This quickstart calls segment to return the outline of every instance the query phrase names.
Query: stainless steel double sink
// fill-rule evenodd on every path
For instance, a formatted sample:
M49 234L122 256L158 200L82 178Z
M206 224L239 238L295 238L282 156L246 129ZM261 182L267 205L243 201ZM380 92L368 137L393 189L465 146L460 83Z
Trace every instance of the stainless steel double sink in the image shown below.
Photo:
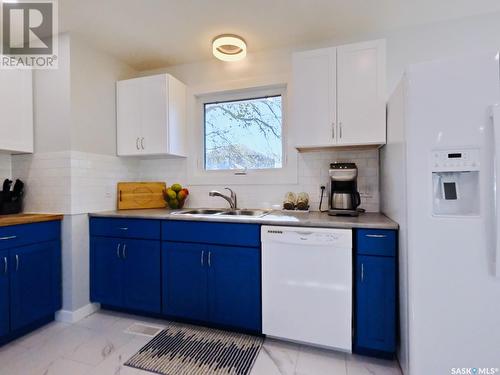
M233 210L229 209L187 209L189 210L177 211L172 213L173 215L194 216L199 216L230 217L250 217L259 218L264 216L271 211L266 210L252 209L237 209Z

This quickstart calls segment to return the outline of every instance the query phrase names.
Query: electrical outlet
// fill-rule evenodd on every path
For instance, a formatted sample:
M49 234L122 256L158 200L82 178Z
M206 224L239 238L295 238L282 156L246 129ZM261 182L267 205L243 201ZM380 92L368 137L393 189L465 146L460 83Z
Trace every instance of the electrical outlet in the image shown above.
M111 199L112 197L112 187L108 185L105 188L105 198L107 199Z

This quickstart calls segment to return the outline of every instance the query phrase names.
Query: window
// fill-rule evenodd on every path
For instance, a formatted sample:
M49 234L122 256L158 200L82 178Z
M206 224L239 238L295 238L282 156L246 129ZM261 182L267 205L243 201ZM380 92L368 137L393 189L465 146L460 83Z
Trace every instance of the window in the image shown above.
M193 108L188 126L190 137L189 148L189 156L186 161L187 177L190 185L256 185L297 183L297 151L294 146L293 134L288 125L287 76L275 79L257 80L249 79L243 81L204 85L191 89L192 97L188 95L189 105Z
M247 99L241 99L228 101L204 103L204 166L206 171L223 170L242 170L277 169L283 167L283 124L282 95L273 95Z

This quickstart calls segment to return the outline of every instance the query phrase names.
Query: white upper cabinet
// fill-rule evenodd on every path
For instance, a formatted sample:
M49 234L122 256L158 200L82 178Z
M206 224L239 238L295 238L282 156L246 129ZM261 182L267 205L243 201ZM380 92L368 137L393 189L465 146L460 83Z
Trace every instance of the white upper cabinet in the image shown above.
M385 103L385 40L376 40L367 42L296 53L293 58L293 96L292 119L297 148L302 149L341 146L360 146L385 144L386 138Z
M32 70L0 70L0 113L2 117L0 123L0 151L5 151L11 153L33 153L33 95Z
M156 75L126 80L117 82L117 152L118 156L155 155L163 155L186 156L186 86L175 78L167 74Z
M339 131L338 144L386 144L386 108L385 41L380 40L337 47L337 118Z
M117 82L117 155L139 155L141 151L140 145L141 123L141 82L138 78Z
M292 109L294 126L298 143L302 145L313 145L330 144L334 142L335 136L336 106L336 52L334 48L328 48L293 54L293 104Z

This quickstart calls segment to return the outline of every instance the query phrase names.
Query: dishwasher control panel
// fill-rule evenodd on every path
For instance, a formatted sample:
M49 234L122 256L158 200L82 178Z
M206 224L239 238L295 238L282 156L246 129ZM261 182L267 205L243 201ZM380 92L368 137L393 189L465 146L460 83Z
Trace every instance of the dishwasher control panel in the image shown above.
M332 246L352 248L352 229L322 228L292 227L275 227L263 226L261 231L261 235L263 243L267 239L284 243L298 243L321 244L328 244Z

